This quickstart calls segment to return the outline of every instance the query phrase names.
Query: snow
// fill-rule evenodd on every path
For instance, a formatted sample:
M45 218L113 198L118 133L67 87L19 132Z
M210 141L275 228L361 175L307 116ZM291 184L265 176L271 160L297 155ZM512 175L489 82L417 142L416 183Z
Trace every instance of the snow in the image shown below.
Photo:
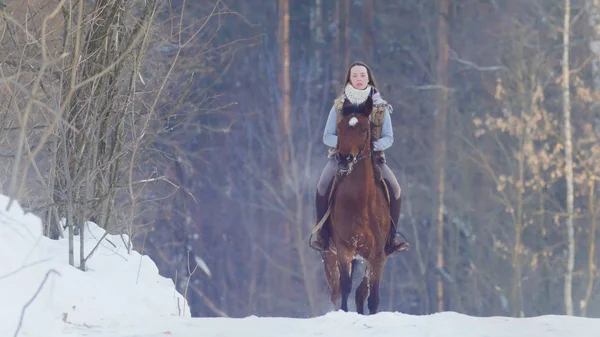
M37 297L26 310L20 336L53 336L49 331L59 332L71 326L93 326L108 321L148 319L150 317L191 316L189 308L182 295L175 291L173 281L159 275L157 267L150 258L135 251L127 252L128 236L108 235L94 223L86 222L84 250L86 256L99 245L87 262L87 272L82 271L68 264L68 239L51 240L42 235L42 222L37 216L24 213L16 201L11 206L10 210L5 212L9 199L0 194L0 336L13 336L16 330L23 306L31 299L46 276L47 279ZM74 241L75 267L79 267L79 235Z
M372 316L361 316L355 313L336 311L312 318L257 317L233 318L192 318L187 304L181 294L176 291L172 280L160 276L154 262L146 256L127 248L128 237L108 235L94 223L86 223L85 256L98 244L98 248L87 262L88 270L84 272L68 264L68 239L52 240L42 236L42 220L31 214L25 214L15 201L7 212L8 198L0 194L0 336L15 336L22 316L18 336L156 337L161 336L224 336L266 337L273 336L384 337L409 336L414 337L459 336L463 337L486 336L490 337L543 336L548 337L579 336L596 336L600 328L600 319L559 316L545 316L526 318L492 317L473 317L453 312L416 316L393 312L382 312ZM77 262L79 254L79 237L76 237L74 250Z

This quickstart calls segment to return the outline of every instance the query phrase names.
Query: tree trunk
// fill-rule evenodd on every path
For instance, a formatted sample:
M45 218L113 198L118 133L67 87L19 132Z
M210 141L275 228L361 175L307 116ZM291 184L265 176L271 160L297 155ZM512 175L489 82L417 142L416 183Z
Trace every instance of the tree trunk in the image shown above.
M289 0L279 0L279 26L278 30L279 36L279 55L281 68L279 74L280 88L282 100L280 108L281 115L280 122L280 130L282 134L282 143L287 144L289 139L291 128L290 84L290 50L289 41L290 21ZM289 162L290 157L289 146L285 145L282 150L283 151L282 162L282 172L285 172L285 168Z
M596 92L600 91L600 0L586 0L586 8L588 16L588 23L590 27L591 36L589 38L589 46L591 53L595 55L591 62L592 66L592 72L594 89Z
M595 181L594 177L590 177L588 181L589 183L589 195L588 204L589 212L591 217L590 222L588 257L588 279L585 296L580 305L581 315L585 317L587 314L587 306L592 296L592 293L594 286L596 268L595 263L595 246L596 222L597 214L595 205L596 201L595 196Z
M525 154L524 152L525 144L530 141L528 136L526 133L521 135L524 139L520 140L520 149L518 155L518 184L516 189L517 197L517 208L514 227L514 233L513 262L512 260L513 270L512 299L512 314L516 317L524 317L524 314L522 302L522 272L520 255L522 251L522 237L523 225L524 201L524 194L520 187L521 186L525 186ZM522 111L524 112L526 108L523 103ZM524 94L524 88L519 91Z
M336 83L339 87L343 84L336 82L343 80L342 77L343 66L339 66L342 60L341 53L342 48L341 35L342 30L341 21L341 6L340 1L335 1L335 12L334 16L335 20L335 27L334 48L331 57L334 62L332 69L333 79L333 83Z
M541 227L540 234L540 238L542 241L542 252L543 250L542 259L541 271L542 277L542 286L540 291L541 297L544 301L538 306L541 308L549 308L550 306L552 296L551 289L551 271L549 257L545 250L548 245L548 230L546 227L545 206L544 193L540 189L539 193L540 203L540 211L539 209L540 218L539 222ZM539 315L544 313L540 310L540 311L534 314Z
M350 9L350 0L344 0L343 5L343 18L344 46L344 67L348 66L350 61L349 56L350 58L350 52L349 33L350 27L349 29Z
M323 7L322 0L315 0L314 6L311 8L310 23L310 29L312 36L312 43L314 52L315 62L315 74L314 78L317 83L322 83L323 67L323 48L324 44L323 23Z
M374 19L374 9L373 0L363 0L362 20L364 20L362 27L362 33L364 60L367 64L371 64L373 61L373 56L375 53L375 48Z
M279 0L279 25L278 29L279 39L279 54L281 67L279 72L280 82L281 101L280 110L281 114L280 121L280 126L282 150L280 161L280 174L288 177L291 164L291 131L290 78L290 15L289 0ZM293 245L291 225L289 221L283 219L283 240L279 243L284 247L290 247ZM292 288L292 279L289 272L285 272L281 274L281 292L288 293ZM291 265L293 260L291 250L287 250L281 257L283 265ZM287 179L283 179L283 185ZM282 190L286 189L282 186Z
M444 257L444 215L445 175L446 149L446 136L448 88L448 26L449 0L439 0L439 11L437 37L438 41L437 74L437 79L439 87L438 96L436 102L436 118L435 122L436 134L435 144L436 148L435 157L435 164L437 175L437 193L438 197L437 218L437 266L438 270L437 283L437 311L444 311L444 290L443 283Z
M573 315L572 283L574 264L575 247L573 206L574 202L573 187L573 168L571 123L570 98L569 53L570 23L570 0L564 0L563 46L562 72L563 76L562 80L563 98L564 126L565 150L565 168L567 189L566 192L568 218L567 219L568 243L568 251L567 268L565 276L564 293L565 311L566 315Z
M337 29L335 39L335 47L334 51L336 63L338 63L334 66L335 82L344 80L343 76L345 76L344 72L346 67L349 65L349 45L348 41L349 35L349 13L350 5L349 0L344 0L340 1L337 1L335 9L336 13L336 25ZM339 83L340 87L344 83Z

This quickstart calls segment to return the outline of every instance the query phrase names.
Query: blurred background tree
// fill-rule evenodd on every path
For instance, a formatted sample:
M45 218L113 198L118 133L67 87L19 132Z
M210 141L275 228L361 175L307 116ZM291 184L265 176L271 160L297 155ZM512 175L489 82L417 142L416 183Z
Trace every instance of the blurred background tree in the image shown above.
M133 223L134 247L155 259L162 274L171 277L186 292L194 315L240 317L250 315L305 317L322 314L330 308L319 255L308 247L308 237L315 221L314 196L317 181L327 157L322 134L328 110L342 88L346 66L357 59L370 64L384 98L393 105L394 144L386 153L390 166L399 178L404 193L400 229L411 241L412 250L389 259L382 284L382 309L422 315L446 309L476 316L565 314L600 317L600 300L594 291L598 273L596 266L597 195L600 119L598 115L600 0L572 0L567 12L564 0L490 1L345 0L323 1L172 0L160 2L138 76L134 107L142 112L154 106L148 137L130 170L137 181L148 180L136 193L135 202L119 203L112 230L122 230L118 223ZM26 21L32 42L39 38L39 18L58 1L29 0L27 8L7 0L1 53L4 84L19 70L34 69L40 53L10 32L23 31ZM13 127L5 122L0 130L0 158L7 158L0 184L4 194L15 157ZM32 193L42 188L31 171L23 204L38 214L46 211L48 193ZM2 98L0 120L13 120L18 109ZM572 208L569 202L567 169L572 166ZM571 163L567 155L567 119L571 125ZM141 2L131 1L129 9L142 8ZM16 49L31 58L14 58ZM27 136L36 138L35 128ZM568 287L573 297L564 296Z

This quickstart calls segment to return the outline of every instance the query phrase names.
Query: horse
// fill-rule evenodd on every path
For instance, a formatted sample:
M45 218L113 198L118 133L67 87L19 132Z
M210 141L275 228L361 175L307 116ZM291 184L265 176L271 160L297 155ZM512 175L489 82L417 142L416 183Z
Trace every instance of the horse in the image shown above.
M322 253L326 280L330 290L331 302L336 307L348 312L348 300L352 287L352 279L358 260L366 261L365 274L355 293L356 310L360 314L364 314L364 305L368 295L368 307L370 315L377 313L380 299L379 287L387 257L385 246L391 226L389 205L382 187L383 182L377 176L378 169L375 164L371 147L371 123L369 118L373 105L372 99L368 98L364 105L343 108L342 118L337 127L338 140L336 157L338 164L332 195L333 201L329 223L330 238L331 242L330 249ZM341 304L338 303L341 295Z

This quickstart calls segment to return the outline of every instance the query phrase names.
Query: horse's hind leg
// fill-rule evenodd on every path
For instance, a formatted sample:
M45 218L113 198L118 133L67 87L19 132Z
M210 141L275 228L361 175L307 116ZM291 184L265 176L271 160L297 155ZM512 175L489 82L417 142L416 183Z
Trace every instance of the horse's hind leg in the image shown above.
M355 297L355 301L357 309L358 314L364 314L364 304L368 294L369 288L368 290L369 280L368 278L365 274L362 281L356 290Z
M385 258L381 258L376 261L373 261L369 266L367 271L369 288L368 305L369 313L373 314L377 313L380 299L379 287L383 272L385 263Z
M352 260L353 256L348 250L344 249L338 249L337 253L339 265L340 277L340 286L342 298L341 301L341 309L346 312L348 311L348 298L350 294L352 288L351 265Z

